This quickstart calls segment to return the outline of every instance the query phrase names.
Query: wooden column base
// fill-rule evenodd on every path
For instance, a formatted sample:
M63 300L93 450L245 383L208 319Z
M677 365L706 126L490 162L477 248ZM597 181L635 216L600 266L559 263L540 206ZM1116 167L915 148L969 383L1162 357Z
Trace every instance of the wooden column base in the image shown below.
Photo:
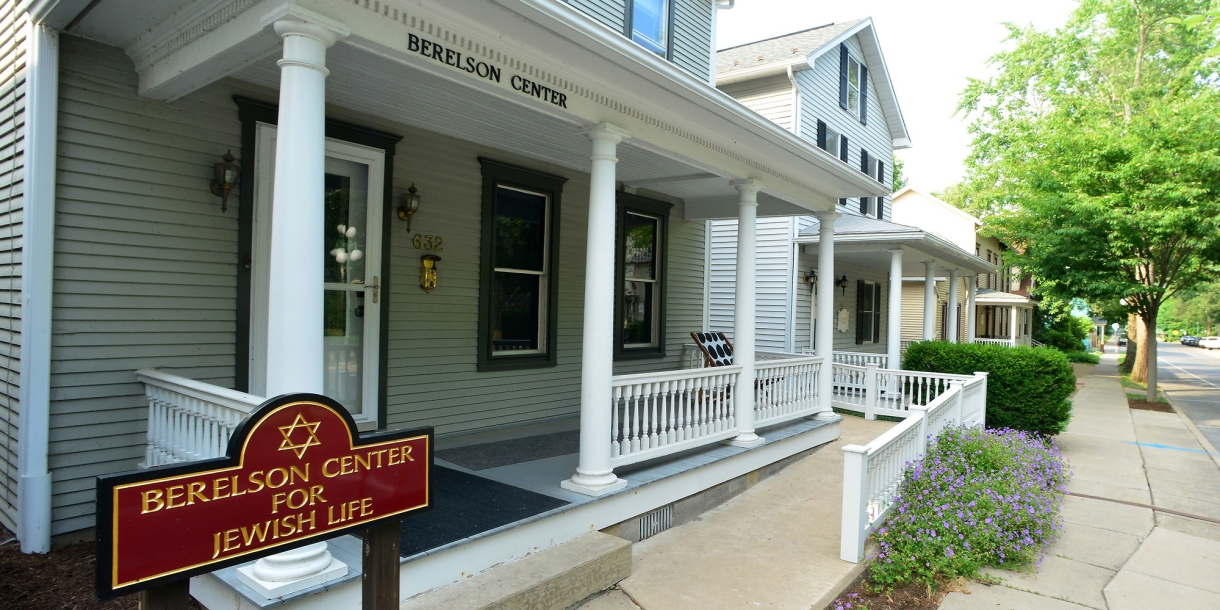
M147 589L139 593L139 610L187 610L191 599L189 591L189 578L163 586Z

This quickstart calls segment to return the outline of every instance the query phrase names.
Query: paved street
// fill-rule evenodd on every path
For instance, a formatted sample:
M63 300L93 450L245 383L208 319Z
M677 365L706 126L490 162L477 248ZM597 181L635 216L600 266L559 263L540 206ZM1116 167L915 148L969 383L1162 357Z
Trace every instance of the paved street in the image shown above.
M1163 389L1188 416L1215 448L1220 448L1220 350L1213 351L1200 348L1188 347L1175 343L1160 343L1158 347L1159 381Z

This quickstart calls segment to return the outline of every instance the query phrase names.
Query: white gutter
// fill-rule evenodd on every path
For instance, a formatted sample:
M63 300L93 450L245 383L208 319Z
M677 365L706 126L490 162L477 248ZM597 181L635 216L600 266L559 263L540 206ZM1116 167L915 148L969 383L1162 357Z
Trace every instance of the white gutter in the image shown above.
M716 79L715 72L717 49L717 35L718 15L720 10L731 10L735 5L735 0L716 0L712 12L709 66L709 85L716 87Z
M28 28L26 123L25 194L23 206L22 289L20 368L20 418L18 460L19 480L18 536L24 553L46 553L50 551L52 478L48 468L52 295L56 185L57 117L59 36L57 31L45 25L31 23Z

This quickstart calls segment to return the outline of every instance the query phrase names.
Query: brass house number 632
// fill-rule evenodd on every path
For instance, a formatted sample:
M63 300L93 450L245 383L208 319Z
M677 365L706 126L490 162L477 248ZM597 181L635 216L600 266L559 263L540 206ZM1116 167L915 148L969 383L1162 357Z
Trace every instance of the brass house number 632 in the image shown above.
M415 234L412 241L413 245L415 249L421 249L433 251L443 251L443 237L439 236Z

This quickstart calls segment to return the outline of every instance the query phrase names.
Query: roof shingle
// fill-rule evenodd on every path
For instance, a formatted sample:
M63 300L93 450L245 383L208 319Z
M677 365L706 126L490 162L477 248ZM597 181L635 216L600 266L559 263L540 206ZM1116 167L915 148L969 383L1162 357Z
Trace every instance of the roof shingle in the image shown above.
M735 71L778 63L786 63L806 56L864 20L858 19L853 21L837 24L828 24L796 32L724 49L717 52L716 59L716 75L725 75Z

